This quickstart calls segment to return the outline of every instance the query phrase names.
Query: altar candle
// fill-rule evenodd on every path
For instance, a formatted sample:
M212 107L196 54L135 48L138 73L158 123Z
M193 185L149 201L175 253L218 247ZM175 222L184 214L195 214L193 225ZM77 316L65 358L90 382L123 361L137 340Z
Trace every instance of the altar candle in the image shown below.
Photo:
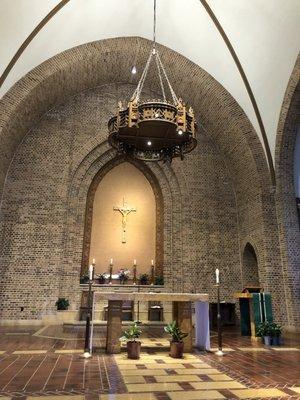
M93 265L90 265L89 268L89 279L92 280L93 278L93 273L94 269Z
M136 273L137 271L136 264L134 264L133 269L133 282L134 286L136 283Z
M110 268L109 283L110 284L112 284L112 279L113 267L111 263Z
M92 264L95 264L95 259L93 257Z
M136 259L135 260L134 258L133 263L136 267L137 261L136 263Z
M113 258L111 258L110 261L110 265L113 265Z
M151 265L154 266L154 260L152 258L151 262Z
M154 285L155 275L155 269L154 264L152 264L151 269L151 285Z
M219 269L216 269L215 274L216 272L216 284L219 284Z

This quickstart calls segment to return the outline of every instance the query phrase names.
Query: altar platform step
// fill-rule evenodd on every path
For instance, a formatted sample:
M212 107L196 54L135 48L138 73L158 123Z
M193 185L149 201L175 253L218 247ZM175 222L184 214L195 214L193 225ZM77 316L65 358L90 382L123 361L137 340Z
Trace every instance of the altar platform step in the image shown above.
M70 322L65 322L63 323L63 327L85 327L86 323L86 321L72 321ZM160 326L165 326L167 322L161 321L145 321L140 323L141 326L155 326L153 327ZM93 323L94 326L105 326L107 325L107 321L97 320L93 321ZM122 325L126 326L130 325L135 321L122 321Z

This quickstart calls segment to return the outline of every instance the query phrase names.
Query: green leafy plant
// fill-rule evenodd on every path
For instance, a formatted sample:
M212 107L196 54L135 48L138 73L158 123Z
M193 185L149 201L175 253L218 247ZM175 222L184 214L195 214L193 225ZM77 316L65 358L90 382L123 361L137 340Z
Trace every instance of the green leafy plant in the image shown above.
M103 273L101 274L99 274L97 278L98 279L98 283L101 284L105 284L106 280L106 279Z
M68 299L64 298L58 298L58 300L56 302L57 310L67 310L70 304L69 303Z
M123 332L123 336L118 340L125 341L136 341L136 339L138 339L142 333L142 331L139 327L137 323L138 322L133 322L133 323L128 329Z
M80 284L85 284L89 282L89 276L87 273L83 275L80 277Z
M280 324L274 323L269 324L271 325L271 336L280 336L282 332L282 326L278 325Z
M163 276L156 276L155 279L155 285L164 285L164 280Z
M164 327L165 332L169 333L170 334L172 338L172 342L183 342L183 339L188 336L188 333L186 333L182 332L176 321L172 321L174 322L170 323Z
M272 336L273 329L272 328L272 323L266 321L259 324L257 330L257 336L263 337L266 336Z
M139 278L139 281L141 285L148 285L150 280L149 277L149 275L145 273L143 274L141 274Z

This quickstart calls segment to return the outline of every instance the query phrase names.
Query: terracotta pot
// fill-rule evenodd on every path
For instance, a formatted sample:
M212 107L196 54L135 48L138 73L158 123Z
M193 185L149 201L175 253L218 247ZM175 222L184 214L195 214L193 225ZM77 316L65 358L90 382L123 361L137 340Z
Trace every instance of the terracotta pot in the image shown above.
M128 358L131 359L139 359L140 357L141 342L137 341L128 341L127 344L127 348Z
M182 358L183 356L184 343L182 342L170 342L170 357L175 358Z

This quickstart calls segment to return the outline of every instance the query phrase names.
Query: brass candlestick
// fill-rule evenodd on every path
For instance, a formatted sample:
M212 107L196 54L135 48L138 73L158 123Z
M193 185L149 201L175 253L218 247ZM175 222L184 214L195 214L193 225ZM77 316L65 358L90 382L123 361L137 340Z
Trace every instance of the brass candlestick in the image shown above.
M155 277L155 268L153 264L151 267L151 285L154 285Z
M133 285L137 285L136 284L137 279L136 278L137 268L135 264L133 267Z
M109 284L112 284L112 277L113 267L114 266L110 265L110 273L109 280Z

